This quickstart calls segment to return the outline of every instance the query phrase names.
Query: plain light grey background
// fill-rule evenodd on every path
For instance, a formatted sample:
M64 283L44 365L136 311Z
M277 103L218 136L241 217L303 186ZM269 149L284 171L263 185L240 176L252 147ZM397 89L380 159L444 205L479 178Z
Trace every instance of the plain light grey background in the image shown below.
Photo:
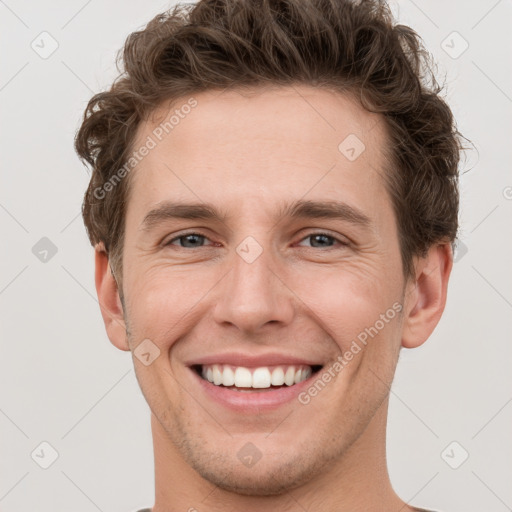
M79 207L90 176L73 152L73 138L88 99L111 83L117 74L113 59L127 36L174 3L154 1L37 1L0 0L0 40L3 48L0 80L1 156L0 222L2 235L0 289L1 333L0 380L0 511L127 512L153 504L154 482L149 409L136 382L130 354L116 350L106 337L94 288L93 250L85 234ZM402 354L391 395L388 440L389 469L396 491L411 504L452 512L512 510L511 463L512 380L510 369L512 350L512 247L510 225L512 206L511 142L512 80L510 63L512 7L510 0L452 1L401 0L390 3L399 20L417 30L438 63L440 80L446 73L447 95L461 131L477 146L461 163L461 246L452 275L445 314L430 340L421 348Z

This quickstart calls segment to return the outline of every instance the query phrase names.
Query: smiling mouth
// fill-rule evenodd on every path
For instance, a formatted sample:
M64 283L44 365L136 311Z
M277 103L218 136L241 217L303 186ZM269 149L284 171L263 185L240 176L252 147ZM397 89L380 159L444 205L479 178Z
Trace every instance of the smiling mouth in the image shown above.
M294 365L262 366L254 368L250 368L225 364L220 364L202 365L199 364L190 366L202 379L207 381L216 386L242 392L268 391L285 387L290 387L306 380L321 370L322 365Z

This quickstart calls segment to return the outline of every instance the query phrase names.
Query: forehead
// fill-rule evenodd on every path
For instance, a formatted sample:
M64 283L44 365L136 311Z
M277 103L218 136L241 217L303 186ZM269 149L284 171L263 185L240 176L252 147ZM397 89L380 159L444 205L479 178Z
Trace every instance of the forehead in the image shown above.
M307 194L328 199L346 198L382 186L382 175L385 161L383 151L386 144L385 126L380 116L366 111L349 96L325 90L301 86L292 86L250 91L207 91L162 105L139 127L133 148L137 149L146 144L153 146L137 165L130 176L131 203L138 209L146 209L171 197L182 200L200 200L227 205L254 200L268 202L274 197L296 199ZM378 206L367 200L370 210Z

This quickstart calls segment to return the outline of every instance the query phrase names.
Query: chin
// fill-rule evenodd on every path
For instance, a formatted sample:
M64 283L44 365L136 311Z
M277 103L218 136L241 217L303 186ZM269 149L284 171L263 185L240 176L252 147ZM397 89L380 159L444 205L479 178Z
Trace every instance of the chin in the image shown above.
M312 474L310 467L297 467L296 461L291 464L280 463L270 468L268 464L257 469L254 467L241 470L238 465L233 465L229 468L213 465L195 468L204 479L225 491L247 496L277 496L285 494L311 480ZM290 470L291 465L294 469Z
M189 465L204 479L222 490L240 495L251 496L276 496L283 495L312 481L324 471L338 454L338 450L331 445L329 449L323 449L319 443L300 443L295 446L292 442L286 446L274 447L267 451L263 450L261 457L252 467L247 467L241 463L237 455L237 450L227 446L222 449L207 442L184 437L179 446L182 455Z

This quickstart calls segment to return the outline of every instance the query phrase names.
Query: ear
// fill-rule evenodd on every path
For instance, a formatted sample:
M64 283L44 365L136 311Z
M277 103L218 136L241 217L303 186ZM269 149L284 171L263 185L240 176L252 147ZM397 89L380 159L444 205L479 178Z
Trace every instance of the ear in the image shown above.
M448 282L453 264L453 253L451 245L447 243L434 246L430 248L426 256L415 261L415 279L410 281L407 287L405 302L405 310L402 337L402 346L408 348L415 348L421 345L429 338L439 321L445 308Z
M126 327L123 314L123 309L119 294L118 288L110 267L108 255L102 242L95 246L95 284L101 311L107 334L112 344L119 349L125 351L130 351L126 333Z

